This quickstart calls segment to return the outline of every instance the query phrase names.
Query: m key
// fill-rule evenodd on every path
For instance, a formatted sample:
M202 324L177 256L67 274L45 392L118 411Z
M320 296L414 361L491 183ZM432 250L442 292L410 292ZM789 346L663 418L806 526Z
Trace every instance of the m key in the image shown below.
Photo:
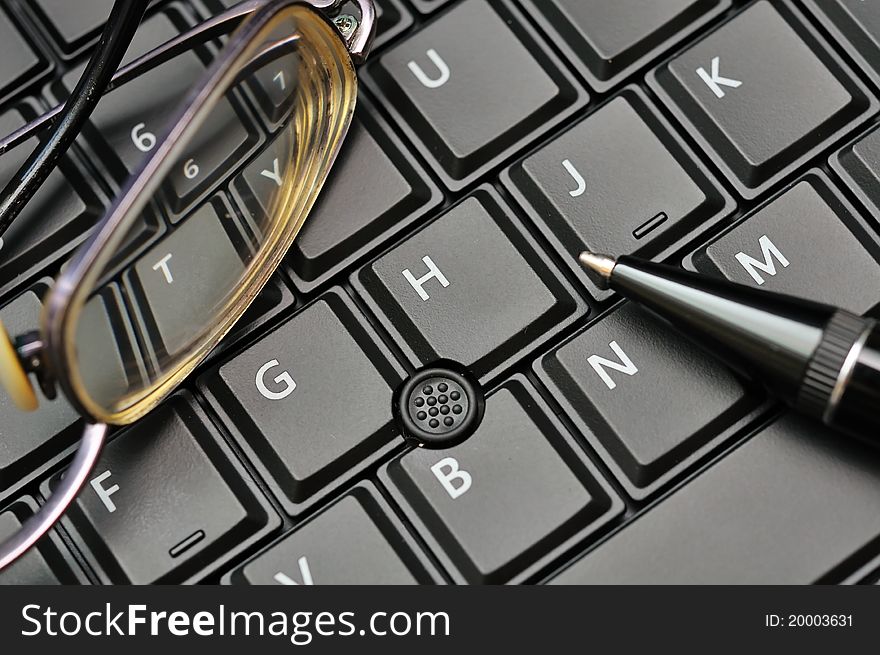
M717 161L743 196L753 198L840 134L876 111L876 102L861 83L832 55L787 3L762 1L752 5L713 33L656 71L650 83L697 140L717 155Z
M696 253L687 265L705 273L724 276L733 281L842 307L861 315L880 301L880 246L855 213L830 186L822 174L811 173L803 180L749 216L734 225Z

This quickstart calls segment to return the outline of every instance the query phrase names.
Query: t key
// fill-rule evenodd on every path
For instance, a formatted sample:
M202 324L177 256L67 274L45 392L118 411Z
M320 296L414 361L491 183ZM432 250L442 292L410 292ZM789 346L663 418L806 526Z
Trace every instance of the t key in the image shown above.
M216 198L211 202L207 202L186 219L177 229L140 258L129 275L129 282L135 291L145 302L139 305L150 332L158 335L159 339L152 339L153 346L173 355L188 347L193 337L206 327L205 320L215 320L221 304L238 282L245 266L239 250L242 246L242 237L230 219L231 211L222 199Z
M825 48L816 35L803 24L788 3L762 1L750 6L716 31L658 70L651 81L655 89L703 145L717 154L719 165L726 170L740 193L750 199L782 177L843 131L864 120L876 109L876 103L861 84Z
M401 245L366 267L354 278L353 283L388 329L396 333L414 364L426 364L441 358L453 359L470 368L480 378L536 341L559 329L585 310L570 288L537 255L528 238L506 218L504 209L494 192L480 190Z

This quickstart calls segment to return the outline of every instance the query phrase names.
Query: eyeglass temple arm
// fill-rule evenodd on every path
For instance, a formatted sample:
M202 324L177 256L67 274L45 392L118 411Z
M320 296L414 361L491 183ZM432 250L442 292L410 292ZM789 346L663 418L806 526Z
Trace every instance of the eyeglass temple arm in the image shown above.
M0 571L11 564L28 550L44 535L50 530L73 502L87 480L100 454L108 429L107 424L87 424L74 459L47 501L33 516L29 517L14 535L0 544Z
M83 125L89 118L127 49L148 6L148 0L116 0L96 51L70 97L55 120L56 128L41 146L36 149L8 182L0 195L0 237L4 234L14 219L55 167L58 161L78 135Z
M192 48L194 42L206 42L228 32L231 26L256 9L265 4L267 0L249 0L235 6L228 10L199 24L151 50L117 70L105 87L104 93L114 90L137 77L148 72ZM0 139L0 156L47 128L65 108L66 102L56 106ZM98 100L102 94L97 94Z
M221 13L208 19L151 50L119 69L112 77L105 89L104 93L111 91L150 71L192 48L194 43L203 43L228 33L232 27L242 19L267 3L270 0L246 0ZM56 106L0 139L0 156L44 130L67 106L63 103ZM369 42L374 32L375 18L375 9L371 1L357 0L362 12L362 25L371 26L359 32L350 47L357 58L364 58L368 52ZM312 0L311 4L319 8L337 6L341 0Z

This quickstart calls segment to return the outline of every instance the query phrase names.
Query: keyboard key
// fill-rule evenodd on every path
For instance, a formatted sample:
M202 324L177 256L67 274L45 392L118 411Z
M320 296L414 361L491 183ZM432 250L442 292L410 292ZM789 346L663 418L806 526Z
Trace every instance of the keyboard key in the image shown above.
M687 266L709 274L722 275L733 281L843 307L860 314L880 301L880 246L851 208L830 187L824 177L818 174L809 174L805 179L748 217L738 222L695 254Z
M49 176L0 240L0 273L1 287L18 275L46 266L77 245L86 231L98 220L101 210L99 199L70 160L65 160ZM38 143L37 139L33 138L18 146L0 158L0 185L5 185L15 174ZM0 134L6 135L25 124L27 119L16 109L0 114Z
M0 91L5 95L14 90L14 86L19 84L26 80L31 81L34 75L44 64L42 60L24 37L5 10L0 9Z
M388 126L379 123L371 109L362 105L360 116L353 123L342 150L309 218L293 245L288 258L297 287L308 292L371 250L388 235L401 232L422 218L442 202L440 191L411 156L407 154L398 140L390 136ZM236 180L235 188L246 212L255 205L253 198L266 197L257 185L272 181L259 174L269 162L267 154L257 156Z
M834 155L830 162L831 166L863 204L868 208L873 216L880 214L880 131L874 129Z
M421 13L426 14L433 12L450 3L451 0L410 0L410 3L416 7Z
M190 581L206 564L214 569L281 524L244 472L209 421L186 394L180 394L111 440L82 492L64 520L74 534L75 541L89 551L89 560L99 568L102 582L141 584Z
M40 402L39 409L32 413L21 411L15 406L7 393L0 393L0 482L0 490L4 489L45 462L65 446L74 442L80 435L81 425L78 415L62 396L53 401L46 400L37 386L36 391ZM0 309L0 319L12 337L37 329L40 325L41 297L47 290L46 282L41 282Z
M74 572L73 566L61 553L63 548L56 534L52 532L40 541L37 547L32 549L10 567L0 572L0 585L46 585L75 584L82 581L80 572ZM0 512L0 543L18 531L22 524L36 510L36 504L31 498L25 498Z
M728 9L731 3L727 0L666 0L662 2L639 0L617 0L613 3L602 0L525 0L526 8L551 35L554 43L560 43L574 61L581 63L591 85L599 91L608 90L627 75L661 52L691 34Z
M203 329L206 320L217 315L217 311L230 291L238 282L246 267L240 254L244 247L244 238L228 218L231 212L223 198L215 197L186 218L177 228L149 251L140 257L129 275L129 284L140 301L137 305L152 337L150 343L160 351L173 355L189 347L194 336Z
M195 51L189 51L137 78L102 98L91 119L104 141L97 147L119 164L112 172L122 179L134 171L152 150L191 89L205 72L205 66ZM167 181L174 211L181 212L191 201L232 167L254 147L258 140L242 110L236 109L227 97L221 100L188 146ZM177 35L180 29L166 13L158 12L144 22L145 36L131 47L126 58L131 59ZM72 90L80 71L73 71L63 79L68 92Z
M367 71L366 78L393 113L397 123L404 126L425 155L439 164L444 182L454 190L461 189L522 143L547 131L586 102L585 94L579 95L572 81L552 56L542 50L507 3L467 0L401 43L384 53Z
M717 161L743 196L751 199L814 154L826 143L876 112L877 103L797 16L787 2L771 3L763 0L752 5L720 28L657 71L650 81L655 90L702 145L714 153Z
M622 504L598 478L594 468L525 385L525 378L517 377L487 399L485 415L477 431L462 444L447 450L416 449L391 462L379 475L431 546L445 551L444 563L456 569L455 580L476 583L499 583L514 577L520 581L536 569L536 560L553 558L568 544L582 539L622 511Z
M875 451L800 419L786 418L770 426L624 528L552 581L558 584L804 584L835 581L846 568L848 560L864 548L875 550L880 531L880 517L876 510L877 489L880 482L880 464Z
M404 375L402 369L390 362L391 357L342 291L328 292L265 338L206 376L207 396L218 411L291 514L301 513L313 496L330 485L336 485L394 447L402 445L397 435L392 413L392 394Z
M730 371L642 309L627 303L587 329L536 364L535 369L544 384L615 471L624 475L623 483L634 497L644 498L731 435L731 429L757 402Z
M324 511L275 543L225 579L227 583L259 585L365 585L369 584L402 585L435 582L436 575L416 553L414 545L390 510L371 485L363 484Z
M87 302L79 317L77 327L77 339L78 365L83 384L93 398L107 406L119 397L120 389L141 389L146 375L144 365L134 346L135 339L120 290L116 284L110 284Z
M880 8L874 3L861 0L803 0L805 4L841 43L847 50L847 54L854 57L861 66L859 68L870 74L877 80L880 72Z
M569 285L561 280L537 254L530 238L506 219L509 211L501 205L497 194L483 187L433 223L356 274L352 283L382 323L394 336L414 365L427 364L441 358L454 360L467 367L478 377L484 377L510 361L585 313L586 309Z
M719 220L733 211L734 203L695 162L693 155L671 136L668 128L649 107L641 92L628 90L559 137L511 168L504 176L504 181L518 201L529 209L529 213L581 281L601 300L612 295L595 287L577 263L577 255L583 250L656 257L712 219Z

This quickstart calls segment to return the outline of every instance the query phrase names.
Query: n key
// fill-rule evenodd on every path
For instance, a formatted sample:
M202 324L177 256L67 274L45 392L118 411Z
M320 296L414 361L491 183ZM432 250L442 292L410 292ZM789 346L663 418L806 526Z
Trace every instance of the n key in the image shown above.
M717 444L721 436L756 403L736 377L637 306L627 303L536 363L536 371L566 411L614 470L623 474L623 483L634 497L643 498L667 481L697 456Z
M817 36L807 28L787 2L771 3L764 0L752 5L716 31L658 70L650 83L697 140L715 153L720 165L743 196L752 198L785 175L842 132L863 121L876 110L876 102L860 82L829 54Z

